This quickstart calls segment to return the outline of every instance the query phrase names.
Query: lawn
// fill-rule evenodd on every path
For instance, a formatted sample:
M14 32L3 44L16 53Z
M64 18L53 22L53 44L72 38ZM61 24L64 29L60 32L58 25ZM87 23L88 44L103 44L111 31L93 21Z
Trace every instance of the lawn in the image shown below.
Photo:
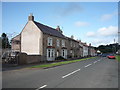
M68 61L65 61L53 63L40 65L36 65L31 67L32 68L45 68L57 66L61 65L66 64L72 63L85 60L93 58L96 58L94 57L90 57L88 58L80 59Z
M116 58L119 62L120 60L120 55L116 55Z

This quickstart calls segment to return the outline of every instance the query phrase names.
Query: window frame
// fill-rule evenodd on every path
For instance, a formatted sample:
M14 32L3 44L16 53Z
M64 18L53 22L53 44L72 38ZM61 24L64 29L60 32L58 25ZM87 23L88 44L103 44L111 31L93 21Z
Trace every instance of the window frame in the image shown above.
M53 39L50 37L48 37L48 38L47 42L48 40L47 44L48 46L52 46L53 44Z
M62 40L62 47L65 47L65 40Z

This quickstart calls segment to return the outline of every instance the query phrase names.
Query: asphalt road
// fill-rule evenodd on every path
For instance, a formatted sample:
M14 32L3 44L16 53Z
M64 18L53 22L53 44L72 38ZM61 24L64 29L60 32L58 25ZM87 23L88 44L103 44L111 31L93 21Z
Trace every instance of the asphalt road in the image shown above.
M2 73L3 79L3 85L2 83L3 88L37 88L34 90L38 90L42 88L118 88L118 63L116 60L112 59L108 59L105 57L96 57L98 58L90 59L70 64L59 66L51 68L45 69L25 69L21 70L5 71Z

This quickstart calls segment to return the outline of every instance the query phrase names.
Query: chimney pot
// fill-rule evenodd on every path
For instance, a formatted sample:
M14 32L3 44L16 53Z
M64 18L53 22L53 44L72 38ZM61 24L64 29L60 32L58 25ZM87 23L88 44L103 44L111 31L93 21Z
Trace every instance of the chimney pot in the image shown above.
M28 21L34 21L34 17L32 13L30 13L30 15L28 17Z

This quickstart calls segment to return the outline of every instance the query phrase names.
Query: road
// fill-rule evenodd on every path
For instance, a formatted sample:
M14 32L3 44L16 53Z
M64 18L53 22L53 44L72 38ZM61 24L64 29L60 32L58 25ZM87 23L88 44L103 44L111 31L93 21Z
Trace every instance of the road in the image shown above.
M118 63L116 60L112 59L108 59L105 57L96 57L98 58L89 59L87 60L74 63L60 66L55 67L46 69L28 69L18 70L8 71L4 71L2 75L3 75L3 88L36 88L33 90L38 90L42 88L118 88Z

